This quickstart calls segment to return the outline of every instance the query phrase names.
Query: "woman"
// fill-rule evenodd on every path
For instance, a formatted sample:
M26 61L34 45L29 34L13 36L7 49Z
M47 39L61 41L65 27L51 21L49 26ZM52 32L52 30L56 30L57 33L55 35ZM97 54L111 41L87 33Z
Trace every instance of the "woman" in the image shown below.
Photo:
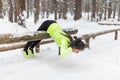
M85 44L80 40L82 39L77 39L73 40L73 38L69 35L67 34L63 31L62 30L57 22L52 20L48 20L44 21L37 31L46 31L53 40L57 43L60 48L60 55L63 57L67 55L67 54L71 52L78 53L85 48ZM34 57L35 55L33 50L34 48L41 40L36 40L38 41L33 41L27 42L27 43L24 48L23 50L23 54L25 58L27 58Z

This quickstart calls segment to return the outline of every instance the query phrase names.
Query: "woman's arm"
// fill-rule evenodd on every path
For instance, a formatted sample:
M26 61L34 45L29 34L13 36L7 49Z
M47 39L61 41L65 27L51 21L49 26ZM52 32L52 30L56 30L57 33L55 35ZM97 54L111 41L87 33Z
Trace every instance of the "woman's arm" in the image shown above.
M72 52L72 48L71 47L67 47L69 46L68 42L64 40L63 42L62 40L62 43L60 47L60 55L61 57L65 57L68 53Z

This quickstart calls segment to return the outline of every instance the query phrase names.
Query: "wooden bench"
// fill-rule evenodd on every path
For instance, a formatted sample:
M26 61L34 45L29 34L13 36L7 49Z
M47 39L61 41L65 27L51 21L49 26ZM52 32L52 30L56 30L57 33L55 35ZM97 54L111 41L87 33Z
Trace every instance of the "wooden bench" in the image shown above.
M1 45L6 44L11 44L11 43L13 44L11 46L4 46L0 47L0 51L4 51L11 50L15 49L22 48L24 47L25 43L22 42L30 41L38 40L45 39L39 44L45 44L49 43L54 42L51 38L50 40L50 36L45 32L41 31L39 32L35 32L25 35L21 36L17 36L13 34L0 34L0 44L3 44ZM98 36L104 35L110 33L115 32L114 40L117 40L118 38L118 31L120 31L120 29L114 29L110 30L102 31L95 33L87 34L83 35L80 35L82 36L78 38L82 38L80 39L85 40L86 47L89 48L90 48L90 38L94 38ZM73 35L71 34L75 34L79 31L77 29L71 30L73 29L69 30L65 29L67 30L64 30L65 32L70 34ZM18 44L14 44L12 43L19 43L17 42L21 42L23 43ZM36 52L38 50L39 52L39 48L36 48Z
M97 24L102 25L103 25L114 26L112 25L116 26L120 26L120 23L108 22L100 22Z
M50 43L55 41L53 40L52 40L48 34L44 31L38 31L36 32L31 32L26 34L26 33L20 36L19 34L10 34L12 33L4 34L0 34L0 45L3 45L0 47L0 51L5 51L17 49L22 48L24 47L27 41L28 41L42 40L40 43L40 45L43 44L45 44ZM76 29L65 29L62 31L66 31L65 32L70 34L73 35L71 34L75 34L79 31ZM35 50L37 52L39 52L39 48L38 45Z

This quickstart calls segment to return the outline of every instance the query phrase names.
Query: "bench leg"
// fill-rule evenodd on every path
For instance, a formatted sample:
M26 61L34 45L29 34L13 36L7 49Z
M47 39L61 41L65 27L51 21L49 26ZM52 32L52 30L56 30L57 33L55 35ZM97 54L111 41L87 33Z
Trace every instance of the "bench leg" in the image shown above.
M58 47L59 50L58 55L60 55L60 47Z
M90 38L86 38L88 39L85 39L86 44L86 48L90 48L89 44L90 46Z

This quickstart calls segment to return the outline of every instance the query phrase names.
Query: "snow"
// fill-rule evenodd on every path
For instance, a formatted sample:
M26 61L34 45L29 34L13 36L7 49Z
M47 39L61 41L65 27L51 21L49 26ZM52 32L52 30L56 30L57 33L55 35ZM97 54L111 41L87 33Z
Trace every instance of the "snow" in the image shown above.
M11 23L6 20L0 19L0 34L11 33L18 33L19 34L24 32L28 32L28 30L22 27L15 23Z
M36 54L35 58L25 59L22 54L22 52L21 54L22 49L18 49L9 51L0 52L0 79L3 80L90 80L88 79L95 80L120 80L120 75L119 77L120 71L120 51L119 47L120 41L120 35L118 39L119 40L114 40L114 33L110 33L110 34L103 35L95 38L96 39L90 39L90 48L80 52L79 54L70 53L67 57L63 58L59 56L58 55L58 48L56 44L54 43L47 44L43 45L41 45L40 49L40 53ZM120 28L120 26L116 26L98 25L98 24L94 22L90 22L83 20L74 21L70 19L66 20L57 20L61 27L65 29L68 28L72 28L71 27L79 29L77 36L83 35L84 34L97 32L112 29ZM33 24L32 19L30 19L26 20L27 29L23 27L19 26L15 23L11 23L6 20L1 19L0 22L0 32L1 34L8 33L12 33L23 34L28 32L35 31L39 26L45 19L41 20L35 25Z

